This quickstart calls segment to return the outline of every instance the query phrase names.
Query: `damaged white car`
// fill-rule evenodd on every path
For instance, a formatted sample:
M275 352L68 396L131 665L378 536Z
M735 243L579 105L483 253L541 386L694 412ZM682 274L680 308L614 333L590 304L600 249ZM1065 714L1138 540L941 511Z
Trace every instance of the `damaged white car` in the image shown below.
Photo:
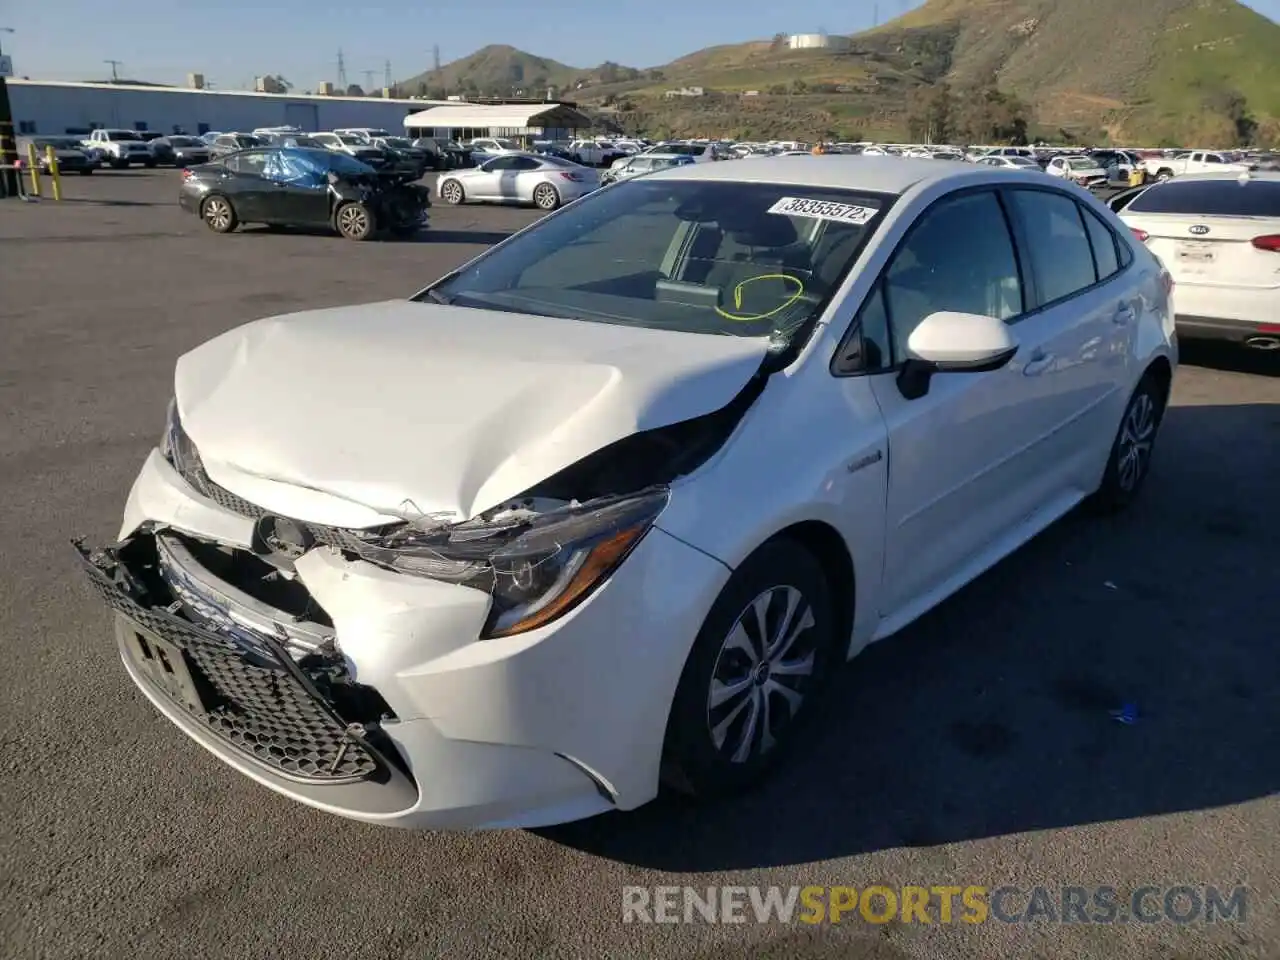
M79 550L85 571L116 614L116 635L126 671L157 708L199 744L256 781L308 805L364 821L406 827L540 826L647 803L664 783L699 796L724 794L758 777L794 743L814 699L839 663L922 614L1088 496L1112 508L1129 502L1144 481L1177 359L1168 275L1107 209L1079 190L1009 172L942 162L834 157L813 166L782 160L688 166L612 186L545 218L407 300L258 320L214 339L179 359L167 429L132 488L117 544Z

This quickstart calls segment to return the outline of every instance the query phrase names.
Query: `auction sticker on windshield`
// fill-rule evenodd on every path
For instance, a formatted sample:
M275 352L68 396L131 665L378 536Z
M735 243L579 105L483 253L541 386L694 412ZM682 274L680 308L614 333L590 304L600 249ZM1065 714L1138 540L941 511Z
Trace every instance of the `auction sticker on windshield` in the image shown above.
M792 197L782 197L767 212L773 214L814 218L858 225L864 225L878 213L878 209L835 202L814 200Z

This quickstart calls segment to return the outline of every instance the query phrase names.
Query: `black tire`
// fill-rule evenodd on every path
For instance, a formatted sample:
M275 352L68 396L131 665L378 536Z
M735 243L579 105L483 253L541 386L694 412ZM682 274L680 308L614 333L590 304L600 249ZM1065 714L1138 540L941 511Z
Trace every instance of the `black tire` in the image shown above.
M129 164L127 160L122 161L120 160L113 160L111 163L112 168L117 170L126 169L128 168Z
M1173 173L1171 169L1163 168L1156 173L1156 179L1158 182L1167 180L1173 178Z
M461 205L465 200L465 191L460 182L454 179L447 179L440 185L440 196L448 205Z
M334 215L334 224L339 235L348 240L360 242L370 239L377 230L377 222L373 211L363 203L355 202L348 202L340 204Z
M200 208L200 214L207 227L214 232L224 234L232 232L236 229L239 223L234 207L228 198L220 194L215 194L207 197L202 201Z
M1159 378L1149 371L1135 389L1126 407L1114 439L1100 486L1090 499L1089 506L1097 513L1115 513L1129 506L1136 498L1149 474L1155 444L1167 402L1166 392Z
M817 558L800 544L784 537L766 543L735 570L711 609L693 645L679 681L668 720L663 751L662 776L665 785L698 799L735 794L757 781L785 756L838 660L836 619L830 585ZM798 591L803 605L795 609L800 618L807 607L813 622L795 634L793 641L770 659L760 659L759 631L742 629L754 650L749 654L730 640L743 619L754 616L754 606L765 598L769 630L779 626L789 590ZM773 746L767 747L759 724L748 732L749 715L759 718L767 701ZM788 671L786 683L775 678L784 663L790 670L811 657L811 672L803 676ZM789 697L777 688L784 686L800 697L793 713ZM717 704L711 702L731 689L738 691ZM746 743L746 753L737 752Z
M553 211L561 205L561 197L555 187L549 183L541 183L535 187L532 195L534 206L540 210L547 211Z
M156 168L157 164L156 160L155 159L144 161L144 166L148 169L152 169Z

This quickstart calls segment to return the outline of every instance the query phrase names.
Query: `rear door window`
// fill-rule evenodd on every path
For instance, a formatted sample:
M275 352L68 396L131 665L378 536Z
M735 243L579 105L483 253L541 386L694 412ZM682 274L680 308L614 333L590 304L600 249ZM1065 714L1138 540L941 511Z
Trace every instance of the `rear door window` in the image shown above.
M1127 206L1126 212L1183 215L1280 217L1280 182L1253 179L1242 182L1236 179L1220 180L1175 180L1148 188Z
M1037 282L1040 304L1046 304L1065 298L1097 282L1093 254L1078 205L1073 199L1060 193L1043 190L1013 190L1012 194L1029 250Z

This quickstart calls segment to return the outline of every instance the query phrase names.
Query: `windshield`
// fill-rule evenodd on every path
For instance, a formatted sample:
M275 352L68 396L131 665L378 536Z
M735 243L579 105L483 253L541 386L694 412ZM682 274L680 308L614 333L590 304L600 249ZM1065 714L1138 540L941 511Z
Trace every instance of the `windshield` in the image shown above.
M141 139L136 133L129 131L112 131L107 134L107 139L114 142L119 141L141 141Z
M705 148L703 146L694 144L665 144L660 147L655 148L654 152L670 154L676 154L688 156L696 156L701 155Z
M494 249L463 270L414 298L478 308L707 334L773 338L782 349L809 329L857 256L888 200L882 195L819 188L758 183L641 178L585 198Z
M267 141L261 138L250 135L238 135L233 138L237 146L244 148L250 147L263 146L267 144Z
M1039 165L1027 158L1021 157L1010 157L1008 159L1011 165L1023 167L1034 167Z
M518 145L514 141L507 139L496 139L490 142L494 143L500 148L510 150L514 150L518 149Z
M1097 161L1081 158L1079 159L1070 159L1066 161L1067 165L1074 170L1083 170L1094 169L1098 166Z

